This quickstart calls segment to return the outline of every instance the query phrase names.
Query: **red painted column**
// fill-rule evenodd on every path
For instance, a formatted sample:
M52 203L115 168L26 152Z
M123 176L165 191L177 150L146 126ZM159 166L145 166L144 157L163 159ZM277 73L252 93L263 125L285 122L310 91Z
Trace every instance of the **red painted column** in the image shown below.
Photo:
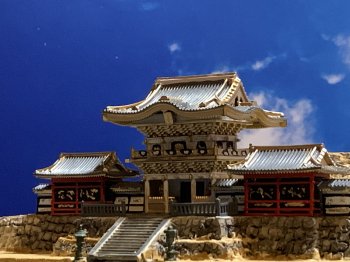
M247 215L248 213L248 207L249 209L248 205L249 197L248 179L245 175L244 180L244 190L245 196L244 211L244 215Z
M276 215L279 216L280 214L280 179L278 176L276 179L276 202L277 200L276 207Z
M51 189L52 196L51 203L51 215L52 215L56 214L54 212L55 207L54 209L55 203L55 195L54 193L55 189L54 182L52 182Z
M104 203L106 202L105 197L105 181L104 177L101 181L100 186L100 202Z
M309 180L310 188L310 209L309 213L312 217L314 214L314 192L315 178L314 180L315 175L313 174L311 174L310 177L310 182Z

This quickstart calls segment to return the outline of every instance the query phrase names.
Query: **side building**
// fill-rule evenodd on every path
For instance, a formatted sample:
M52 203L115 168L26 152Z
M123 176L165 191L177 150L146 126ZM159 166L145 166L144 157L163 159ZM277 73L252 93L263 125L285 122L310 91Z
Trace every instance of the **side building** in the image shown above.
M145 213L169 213L169 207L170 201L185 203L210 202L214 201L215 195L211 186L217 184L219 180L241 178L227 172L227 166L244 160L248 153L248 149L238 148L237 144L239 132L244 129L249 129L273 127L285 127L287 123L283 113L263 110L253 101L249 100L241 81L236 73L228 73L179 77L165 77L157 78L149 93L145 99L131 105L115 106L109 106L103 110L103 120L120 125L135 127L145 135L145 149L131 151L131 162L136 165L144 172L145 208Z
M49 184L36 186L33 190L38 196L38 213L49 213L52 215L81 215L82 203L97 203L95 204L113 203L118 200L114 191L118 186L123 184L121 179L138 175L137 172L127 169L122 165L114 152L98 152L96 153L62 153L54 163L48 167L36 170L34 174L37 178L50 180ZM142 190L138 187L139 194Z
M323 144L312 144L308 145L276 146L251 146L249 150L249 154L243 163L231 165L229 167L229 172L236 175L242 175L244 179L244 215L249 216L269 215L270 216L317 216L325 213L329 214L333 211L337 211L341 214L349 214L349 209L346 205L350 206L349 196L339 196L341 192L334 190L333 194L337 194L337 197L322 197L322 193L325 194L324 190L334 184L348 190L349 183L342 179L332 182L331 178L336 175L341 178L350 173L349 168L338 166L333 161ZM331 205L343 205L342 209L338 208L324 208L324 205Z

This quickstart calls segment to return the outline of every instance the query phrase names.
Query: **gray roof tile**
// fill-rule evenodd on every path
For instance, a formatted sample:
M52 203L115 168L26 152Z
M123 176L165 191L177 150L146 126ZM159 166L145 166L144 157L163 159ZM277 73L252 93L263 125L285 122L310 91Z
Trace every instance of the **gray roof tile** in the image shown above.
M300 170L318 168L322 167L325 154L327 153L327 150L320 145L302 145L298 146L286 146L264 147L251 147L251 152L247 157L244 163L237 165L230 165L228 170L237 171L267 171L290 170ZM330 158L325 159L328 161L328 165L334 165Z

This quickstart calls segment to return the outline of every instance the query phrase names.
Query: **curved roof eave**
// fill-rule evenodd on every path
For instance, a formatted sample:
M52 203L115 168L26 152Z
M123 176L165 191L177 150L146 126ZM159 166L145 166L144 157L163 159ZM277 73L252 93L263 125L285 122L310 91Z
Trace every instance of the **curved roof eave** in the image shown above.
M259 126L264 127L286 127L287 122L282 113L266 111L260 108L255 107L243 112L227 104L209 108L187 110L180 108L173 104L165 102L160 102L136 112L127 112L123 113L119 112L112 112L107 109L103 111L103 120L109 122L122 125L137 125L136 122L146 118L158 112L165 112L170 111L180 116L187 118L191 118L201 120L208 119L219 116L227 116L233 119L233 120L244 121L250 124L253 123L259 123Z

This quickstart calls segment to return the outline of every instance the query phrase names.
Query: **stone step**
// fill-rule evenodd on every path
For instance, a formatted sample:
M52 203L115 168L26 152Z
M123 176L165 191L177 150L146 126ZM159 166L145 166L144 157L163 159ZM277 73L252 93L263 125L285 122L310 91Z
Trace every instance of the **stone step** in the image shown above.
M136 255L139 251L142 246L147 242L149 238L163 221L163 218L149 218L126 218L104 243L96 253L98 257L107 261L123 261L130 260L136 261Z

